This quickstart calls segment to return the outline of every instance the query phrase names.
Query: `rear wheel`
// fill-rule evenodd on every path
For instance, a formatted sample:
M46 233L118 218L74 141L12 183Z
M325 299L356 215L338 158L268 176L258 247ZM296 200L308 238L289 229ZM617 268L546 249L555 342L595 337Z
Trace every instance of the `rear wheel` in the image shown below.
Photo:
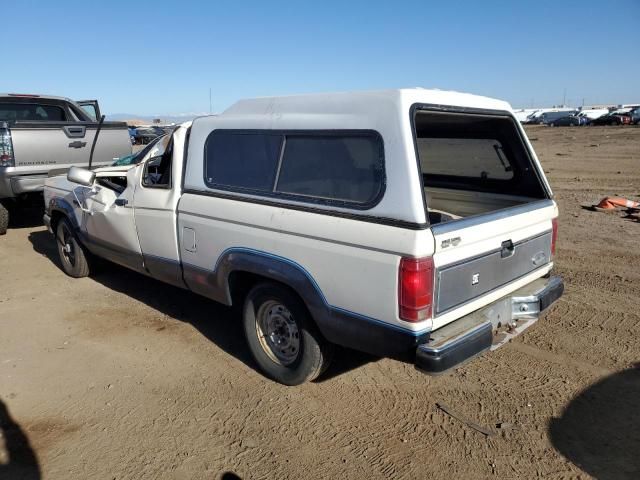
M59 256L63 269L67 275L75 278L79 278L88 276L90 272L87 254L74 233L70 223L67 219L63 219L58 222L56 229L56 238Z
M4 204L0 202L0 235L2 235L6 234L8 228L9 220L9 211Z
M329 366L333 350L332 346L322 336L313 323L305 306L297 296L285 287L272 283L260 283L247 294L243 311L243 326L250 351L261 369L267 376L280 383L291 386L301 384L316 378Z

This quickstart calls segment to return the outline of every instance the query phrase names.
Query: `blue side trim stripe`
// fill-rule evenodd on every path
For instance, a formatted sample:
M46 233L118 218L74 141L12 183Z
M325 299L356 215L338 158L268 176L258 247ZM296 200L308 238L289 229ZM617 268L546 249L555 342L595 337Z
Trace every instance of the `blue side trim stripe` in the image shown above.
M324 294L315 280L305 268L296 262L284 257L246 247L231 247L223 251L216 262L213 272L216 272L223 257L227 254L233 252L242 252L249 253L277 260L288 264L301 271L311 282L319 294L325 305L331 310L344 313L348 315L357 317L363 320L389 328L416 336L420 336L431 331L431 329L427 328L416 331L396 325L377 319L370 317L339 307L331 305L327 300Z

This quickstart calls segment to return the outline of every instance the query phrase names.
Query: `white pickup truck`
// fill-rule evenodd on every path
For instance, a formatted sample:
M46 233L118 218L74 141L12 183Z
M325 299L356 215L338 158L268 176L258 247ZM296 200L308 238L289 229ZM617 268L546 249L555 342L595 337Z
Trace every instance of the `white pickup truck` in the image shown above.
M505 342L528 327L563 293L563 281L551 275L557 232L558 209L532 147L507 102L454 92L407 89L386 91L294 96L240 101L220 115L199 118L178 128L157 153L135 165L87 170L73 167L67 177L51 177L45 182L46 223L56 237L64 271L75 278L88 275L95 255L228 305L241 305L243 326L250 351L264 373L282 384L296 385L317 377L329 365L333 344L412 362L426 373L440 373Z

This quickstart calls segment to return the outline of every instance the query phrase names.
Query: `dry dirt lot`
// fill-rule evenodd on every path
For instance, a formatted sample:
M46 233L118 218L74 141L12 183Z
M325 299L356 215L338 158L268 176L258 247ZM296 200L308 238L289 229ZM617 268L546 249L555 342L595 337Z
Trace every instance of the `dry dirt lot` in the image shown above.
M114 266L89 279L73 280L58 268L53 240L37 221L12 228L0 243L0 478L95 479L215 479L230 471L243 478L598 478L609 479L640 478L640 223L612 214L585 211L579 206L613 193L636 199L640 194L640 128L532 128L528 130L562 208L556 271L566 279L566 294L535 327L502 349L483 356L444 377L428 377L399 362L342 351L332 369L319 381L291 389L266 380L255 368L231 311L194 295ZM497 433L487 437L437 409L439 402Z

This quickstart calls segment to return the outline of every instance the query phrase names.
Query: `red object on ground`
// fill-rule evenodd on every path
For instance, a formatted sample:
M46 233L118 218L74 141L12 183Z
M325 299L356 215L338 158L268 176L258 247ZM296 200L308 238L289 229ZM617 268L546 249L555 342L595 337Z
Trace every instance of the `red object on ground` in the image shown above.
M640 207L640 202L633 201L620 197L606 197L600 201L600 203L596 205L597 208L606 209L614 209L619 207L626 208L636 208Z

